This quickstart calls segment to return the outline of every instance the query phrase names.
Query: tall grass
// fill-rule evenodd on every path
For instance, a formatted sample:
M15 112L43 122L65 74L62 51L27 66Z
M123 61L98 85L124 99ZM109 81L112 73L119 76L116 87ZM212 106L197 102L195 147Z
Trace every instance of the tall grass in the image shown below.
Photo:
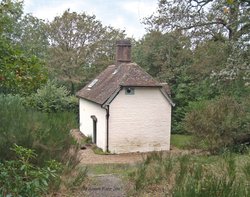
M151 193L155 196L193 197L208 197L212 196L229 197L236 197L240 196L244 197L250 195L249 178L249 161L244 165L238 165L234 155L228 154L217 156L216 160L212 162L211 161L207 162L205 158L201 158L194 156L187 155L178 157L169 156L165 156L161 153L154 153L144 160L143 164L139 165L137 170L130 174L131 179L134 183L135 192L135 196L143 196ZM210 159L206 156L208 160Z
M22 105L22 99L18 96L4 95L0 95L0 160L6 160L11 159L14 157L11 152L10 149L13 145L15 143L24 147L34 149L39 156L38 161L39 164L42 164L44 160L55 159L61 161L64 157L65 152L66 152L74 142L72 138L69 133L70 129L75 128L76 126L76 115L70 112L51 113L49 114L27 109Z

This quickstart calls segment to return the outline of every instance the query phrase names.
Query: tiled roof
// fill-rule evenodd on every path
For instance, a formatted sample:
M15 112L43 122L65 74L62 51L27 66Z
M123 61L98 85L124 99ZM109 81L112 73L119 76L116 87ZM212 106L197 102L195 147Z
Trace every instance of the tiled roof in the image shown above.
M162 87L162 85L158 82L151 76L142 69L141 67L134 63L123 63L118 66L114 65L109 66L102 72L91 82L79 91L77 92L77 96L94 102L102 105L116 92L123 86L127 86L150 87ZM168 93L170 92L165 92Z

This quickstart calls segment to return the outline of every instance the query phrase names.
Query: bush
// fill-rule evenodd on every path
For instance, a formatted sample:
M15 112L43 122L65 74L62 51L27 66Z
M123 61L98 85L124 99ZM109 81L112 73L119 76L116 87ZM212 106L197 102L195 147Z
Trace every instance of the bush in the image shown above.
M198 137L199 141L207 143L210 150L215 151L221 148L232 145L236 141L238 136L248 132L247 124L247 115L245 111L243 106L231 97L224 96L215 100L204 102L196 103L192 111L186 114L184 126L189 132L194 133L196 137Z
M78 102L76 97L74 96L69 96L69 91L63 86L58 86L55 81L48 81L46 85L36 91L38 92L33 94L26 98L25 104L43 112L49 112L49 113L53 112L70 111L75 111L75 113L78 109Z
M35 166L30 163L30 160L34 160L37 156L33 150L24 148L20 146L15 145L12 150L16 155L18 159L2 162L4 163L0 163L0 192L1 196L41 196L46 193L49 189L52 182L58 182L61 178L57 175L61 169L61 164L53 160L49 161L46 166L42 168Z
M14 155L10 151L10 149L13 145L15 143L24 147L34 149L39 155L36 160L38 164L42 165L44 162L44 160L55 159L60 161L64 158L65 152L67 152L74 141L73 140L70 134L70 129L75 128L77 124L76 123L76 114L68 112L54 113L50 113L50 114L39 112L32 110L28 110L22 106L22 100L19 96L5 95L0 95L0 141L0 156L1 160L13 159Z

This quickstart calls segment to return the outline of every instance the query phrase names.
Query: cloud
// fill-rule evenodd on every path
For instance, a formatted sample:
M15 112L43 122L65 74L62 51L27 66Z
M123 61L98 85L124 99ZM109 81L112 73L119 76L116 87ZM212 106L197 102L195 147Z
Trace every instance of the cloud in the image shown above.
M136 38L142 37L145 32L144 27L141 23L141 21L144 17L148 16L153 13L156 9L157 5L157 0L42 0L44 1L36 0L24 0L24 9L25 13L31 13L35 16L39 18L47 20L52 21L54 17L62 14L66 9L70 8L71 11L80 12L85 12L90 15L96 15L96 18L101 21L105 25L110 25L114 27L122 30L126 30L127 36L133 36Z
M151 1L145 0L141 0L137 1L123 1L121 5L125 11L126 10L128 12L133 13L131 14L137 15L138 18L141 19L145 17L150 16L155 10L156 12L157 5L156 1L152 0Z

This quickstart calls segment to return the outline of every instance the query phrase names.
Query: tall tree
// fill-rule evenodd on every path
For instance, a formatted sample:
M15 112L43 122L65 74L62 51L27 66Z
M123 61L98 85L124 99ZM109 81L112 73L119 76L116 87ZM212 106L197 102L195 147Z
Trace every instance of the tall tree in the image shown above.
M41 84L45 82L47 77L46 70L43 66L43 62L37 57L33 54L28 52L22 47L23 45L20 39L20 35L24 33L21 28L21 22L23 18L22 6L22 2L18 1L7 0L3 0L0 4L0 57L0 91L3 92L13 93L28 94L31 92L36 90Z
M76 85L80 84L88 79L88 74L93 72L97 65L101 63L106 66L110 61L111 57L113 57L113 43L119 38L123 38L124 36L123 32L112 28L103 26L100 21L96 20L95 16L91 16L84 13L71 12L67 9L62 16L57 17L49 24L48 29L49 37L51 45L49 51L50 57L48 62L48 66L56 79L71 87L71 93L74 93L76 89Z
M35 17L30 14L27 14L22 17L22 19L19 24L19 30L18 41L20 44L21 49L27 53L27 54L31 54L43 60L45 60L47 56L49 43L46 23L42 20Z
M236 40L248 38L249 40L250 22L249 18L250 10L250 5L249 1L245 0L223 0L219 1L215 0L186 0L188 1L176 0L171 1L163 0L159 0L158 10L157 15L153 15L146 20L145 24L149 26L149 28L157 29L165 31L171 31L175 29L179 29L184 31L194 38L194 37L199 40L203 40L205 38L212 38L221 39L223 36L229 40Z
M175 83L176 78L190 63L192 53L190 49L190 40L178 31L174 31L170 33L162 33L158 31L152 31L144 36L144 38L137 42L133 50L133 57L136 62L140 65L144 67L152 76L156 77L160 80L170 83L171 85Z

